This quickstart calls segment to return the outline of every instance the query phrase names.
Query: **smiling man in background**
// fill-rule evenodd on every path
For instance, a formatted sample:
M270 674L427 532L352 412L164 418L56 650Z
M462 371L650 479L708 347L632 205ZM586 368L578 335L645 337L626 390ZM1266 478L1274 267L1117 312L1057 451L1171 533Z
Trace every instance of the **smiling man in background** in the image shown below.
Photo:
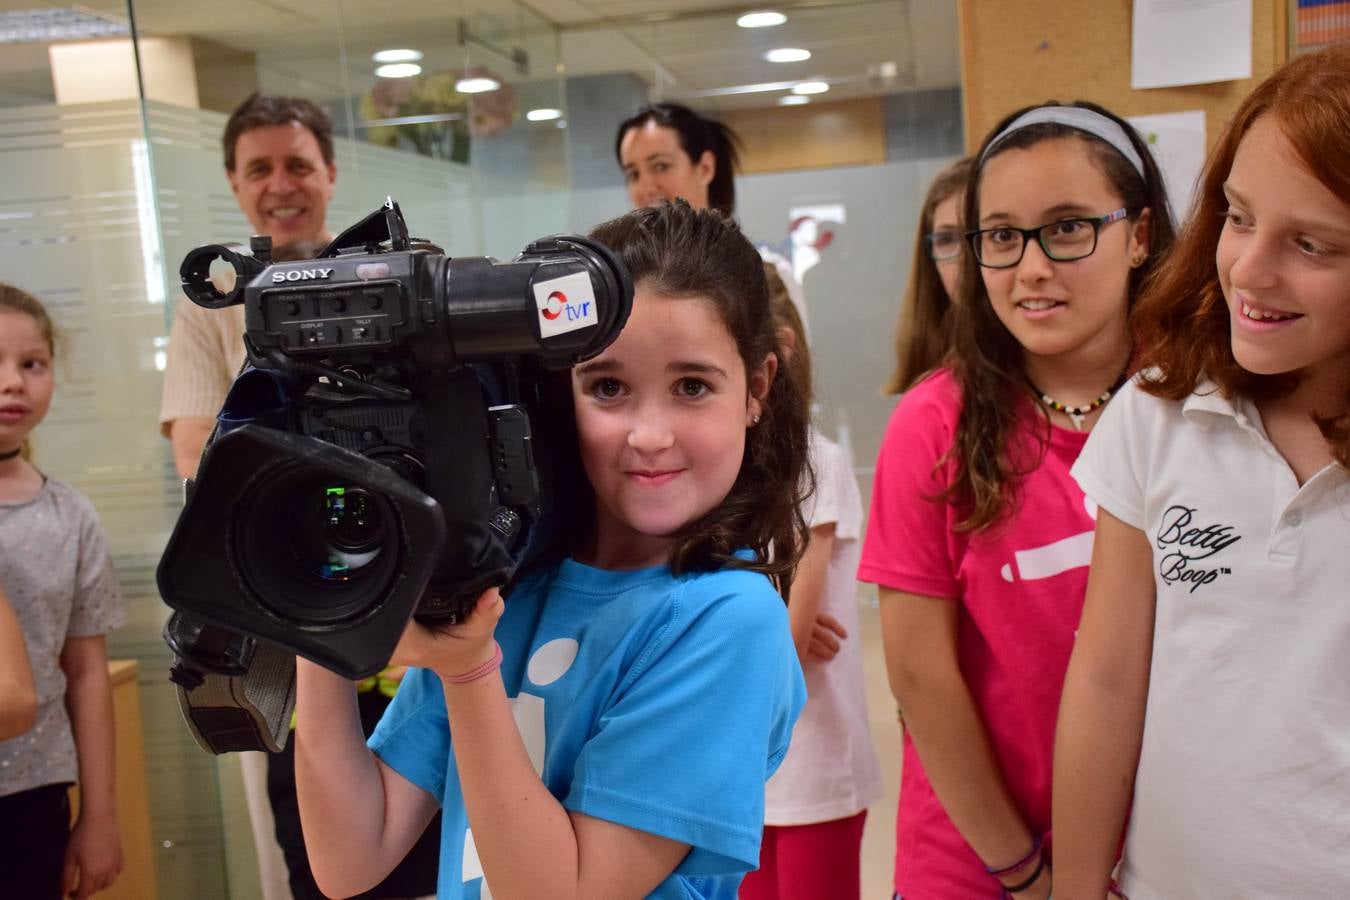
M332 238L326 223L327 206L334 193L336 178L332 123L327 114L310 100L255 94L244 101L229 118L222 139L225 172L236 201L252 227L252 233L270 235L278 257L295 259L311 256ZM171 327L160 415L161 431L171 440L176 469L182 478L193 475L223 399L243 361L243 306L207 311L183 298L178 304ZM308 245L298 254L293 245Z

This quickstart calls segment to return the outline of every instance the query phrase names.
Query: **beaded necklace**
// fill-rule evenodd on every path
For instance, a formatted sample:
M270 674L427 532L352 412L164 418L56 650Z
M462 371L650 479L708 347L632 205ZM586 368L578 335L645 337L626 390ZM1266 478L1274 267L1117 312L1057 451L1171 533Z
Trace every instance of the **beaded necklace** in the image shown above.
M1041 402L1053 410L1066 414L1070 419L1075 429L1079 431L1083 431L1083 424L1086 416L1104 405L1125 382L1128 370L1125 370L1113 385L1109 387L1090 403L1084 406L1070 406L1056 400L1032 384L1032 388L1039 394Z

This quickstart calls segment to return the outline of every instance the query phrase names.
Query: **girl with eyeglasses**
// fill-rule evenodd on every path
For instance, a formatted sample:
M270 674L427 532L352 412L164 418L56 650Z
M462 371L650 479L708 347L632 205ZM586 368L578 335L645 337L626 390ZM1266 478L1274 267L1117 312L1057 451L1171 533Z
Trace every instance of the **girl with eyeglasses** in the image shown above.
M897 366L884 387L886 394L901 394L942 363L950 349L951 337L950 309L957 294L957 282L965 240L960 218L960 206L973 162L964 157L938 173L931 183L922 208L907 288L902 301L896 329L896 348Z
M1126 376L1133 350L1126 318L1134 296L1173 236L1162 178L1142 139L1120 118L1094 104L1032 106L1004 119L981 144L964 198L962 221L970 228L953 313L953 351L946 364L905 393L894 412L880 452L859 579L878 583L888 677L905 716L904 758L898 815L895 889L900 897L1046 898L1052 889L1046 841L1050 827L1052 745L1059 698L1086 587L1095 509L1068 473L1104 405Z
M1294 60L1257 87L1228 122L1198 184L1195 212L1135 311L1143 374L1121 391L1072 471L1101 508L1083 618L1066 680L1056 739L1054 814L1058 835L1056 898L1102 898L1129 814L1119 879L1132 900L1189 897L1350 898L1350 445L1350 120L1350 45L1342 44Z

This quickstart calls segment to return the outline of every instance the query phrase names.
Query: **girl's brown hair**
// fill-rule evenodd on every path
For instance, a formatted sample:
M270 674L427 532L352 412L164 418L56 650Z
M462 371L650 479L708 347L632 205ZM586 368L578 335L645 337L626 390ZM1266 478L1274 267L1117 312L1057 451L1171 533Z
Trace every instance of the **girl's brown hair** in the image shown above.
M54 324L42 303L34 296L14 286L0 282L0 313L7 312L30 316L36 323L42 336L47 344L50 352L55 356L56 350L57 334ZM29 440L26 436L21 445L21 457L26 461L31 459L31 446Z
M753 569L769 576L785 599L808 533L800 506L807 464L809 406L793 377L774 377L762 405L761 421L749 429L739 473L725 500L681 531L671 552L670 565L675 573L731 567ZM779 344L761 257L733 221L712 210L695 210L682 200L636 210L597 227L590 235L620 255L635 285L662 296L704 298L714 306L735 343L748 374L759 368ZM748 561L734 555L741 548L753 550L754 558Z
M804 322L782 278L773 263L765 261L763 265L769 296L769 306L777 329L787 328L792 332L794 340L791 351L787 353L779 352L779 372L795 380L799 393L809 408L813 394L813 381L811 359Z
M966 515L957 527L963 531L978 531L994 524L1013 510L1016 482L1039 464L1050 433L1049 417L1025 374L1022 347L995 314L973 253L963 254L959 300L954 306L952 368L961 389L963 405L950 458L955 460L955 474L942 497L961 506ZM1163 178L1144 141L1127 122L1096 104L1078 100L1071 105L1087 109L1114 121L1122 128L1143 164L1142 176L1118 149L1091 134L1056 123L1037 123L1020 129L1000 140L990 152L989 145L1013 121L1036 106L1018 110L996 125L983 141L964 196L963 222L979 222L979 188L984 165L992 158L1010 149L1024 149L1049 140L1077 139L1086 145L1110 185L1120 196L1132 224L1145 209L1150 210L1149 255L1141 265L1131 271L1127 289L1131 304L1173 241L1174 233ZM1044 429L1033 434L1043 451L1022 460L1011 456L1012 438L1030 403L1044 416ZM1055 101L1037 106L1059 106Z
M909 278L896 324L895 341L897 365L883 388L885 394L898 394L907 390L924 375L943 363L951 347L950 314L953 298L948 297L935 264L929 254L925 237L933 230L936 207L949 198L962 194L970 177L974 161L965 157L938 173L931 184L925 198L915 239Z
M1232 354L1229 311L1219 282L1215 256L1228 204L1223 189L1241 140L1260 117L1271 116L1308 171L1341 200L1350 203L1350 63L1350 44L1341 43L1289 62L1261 84L1243 102L1211 152L1202 175L1193 211L1172 252L1134 310L1133 324L1142 348L1141 365L1155 369L1143 383L1143 389L1160 397L1181 401L1206 380L1214 382L1224 395L1266 399L1287 395L1299 384L1299 374L1259 375L1241 368ZM1340 465L1350 467L1350 400L1348 396L1343 407L1316 421Z

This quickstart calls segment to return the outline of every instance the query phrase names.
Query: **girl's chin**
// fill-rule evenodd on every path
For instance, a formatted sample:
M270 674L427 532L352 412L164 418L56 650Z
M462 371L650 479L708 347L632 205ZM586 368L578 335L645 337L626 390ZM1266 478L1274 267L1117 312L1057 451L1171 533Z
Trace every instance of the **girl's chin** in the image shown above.
M1244 370L1254 375L1273 376L1287 373L1294 370L1298 366L1291 366L1288 360L1277 354L1249 346L1244 342L1239 340L1232 343L1233 360Z

